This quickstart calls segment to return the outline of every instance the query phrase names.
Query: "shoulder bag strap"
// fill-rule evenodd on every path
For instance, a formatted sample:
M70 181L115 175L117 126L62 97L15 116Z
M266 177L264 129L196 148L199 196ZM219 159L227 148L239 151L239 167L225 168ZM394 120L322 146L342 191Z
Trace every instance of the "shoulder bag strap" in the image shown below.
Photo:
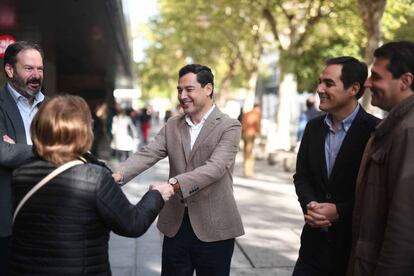
M55 177L61 173L67 170L72 167L76 166L77 165L83 164L85 163L80 160L76 160L65 163L54 170L45 177L34 186L24 197L20 202L17 207L14 213L13 218L13 224L14 222L16 217L22 207L31 196L48 182Z

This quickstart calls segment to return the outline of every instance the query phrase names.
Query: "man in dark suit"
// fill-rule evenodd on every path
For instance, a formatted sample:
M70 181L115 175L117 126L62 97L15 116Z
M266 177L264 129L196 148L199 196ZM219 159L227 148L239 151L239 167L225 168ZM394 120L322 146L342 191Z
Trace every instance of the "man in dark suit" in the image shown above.
M6 275L8 250L12 232L11 186L11 180L12 168L30 158L32 154L31 150L30 125L31 121L38 109L38 105L44 100L44 96L41 91L43 79L43 53L39 46L24 41L20 41L9 45L5 52L4 59L4 69L7 79L7 83L4 88L0 91L0 135L3 140L0 145L0 237L0 272Z
M320 81L317 90L320 100L320 109L328 113L312 120L307 124L297 158L297 166L294 180L297 196L304 214L305 222L301 237L301 246L298 259L293 274L295 276L307 275L324 276L336 276L345 275L351 246L351 219L354 199L355 183L363 151L371 132L375 129L378 119L364 111L357 101L362 95L364 91L364 85L368 72L365 64L352 57L339 57L328 60L324 69L320 76Z
M215 105L213 99L214 77L209 67L197 64L185 65L179 72L178 99L185 114L170 118L152 142L120 164L120 171L114 174L115 180L123 179L128 181L168 155L170 167L170 178L168 182L173 186L176 193L165 205L160 214L157 227L164 235L162 258L162 275L181 276L192 276L195 269L197 275L227 276L230 272L230 265L236 237L243 235L244 231L233 193L233 183L232 174L241 134L240 122L222 113Z

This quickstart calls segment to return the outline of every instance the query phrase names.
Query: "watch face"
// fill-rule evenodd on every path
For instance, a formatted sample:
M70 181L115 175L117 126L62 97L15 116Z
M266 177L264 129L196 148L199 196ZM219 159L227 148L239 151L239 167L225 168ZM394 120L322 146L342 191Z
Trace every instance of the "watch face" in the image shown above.
M168 184L174 185L178 182L176 178L170 178L168 182L170 183Z

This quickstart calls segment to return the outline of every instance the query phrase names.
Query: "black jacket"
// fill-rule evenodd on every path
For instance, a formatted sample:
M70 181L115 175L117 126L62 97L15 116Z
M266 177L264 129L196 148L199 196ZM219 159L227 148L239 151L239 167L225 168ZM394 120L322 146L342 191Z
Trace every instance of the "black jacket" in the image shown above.
M150 191L146 193L137 205L132 205L112 178L110 172L104 167L89 163L73 167L54 178L31 197L22 208L16 218L13 228L13 233L10 266L12 275L111 275L110 267L108 259L108 248L109 232L113 231L121 236L137 237L145 233L164 205L164 201L158 191ZM57 167L53 164L40 160L35 160L14 171L13 176L13 203L14 209L30 188Z
M356 179L365 145L380 119L366 113L361 107L346 135L340 148L329 179L327 175L325 157L325 139L329 129L324 122L325 115L312 120L307 124L298 154L296 172L294 176L294 181L297 195L304 214L308 211L306 205L311 201L335 203L339 216L339 220L333 223L328 232L317 228L311 228L308 224L304 226L301 237L301 245L299 257L302 261L319 269L327 271L327 275L341 276L345 274L350 252L351 238L351 222L354 199Z

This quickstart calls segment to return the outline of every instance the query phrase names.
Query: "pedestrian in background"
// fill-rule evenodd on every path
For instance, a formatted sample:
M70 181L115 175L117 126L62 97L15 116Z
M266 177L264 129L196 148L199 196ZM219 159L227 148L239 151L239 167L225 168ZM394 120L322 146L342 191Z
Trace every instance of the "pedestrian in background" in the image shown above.
M147 192L136 205L130 203L120 188L114 181L110 171L105 167L90 163L80 164L70 168L53 178L30 197L21 208L14 221L10 261L10 275L111 275L108 257L108 243L110 230L122 236L137 237L145 233L157 216L164 204L174 192L169 184L159 185ZM81 157L90 150L93 139L91 113L85 101L77 96L60 96L50 100L41 106L32 123L31 132L36 159L15 170L13 174L13 204L15 208L32 187L50 173L60 166L74 160L85 160Z
M123 161L127 159L131 154L137 150L139 142L138 137L138 133L134 124L131 118L127 113L126 109L121 108L117 115L113 117L111 130L112 134L111 148L115 151L115 155L118 161Z
M235 237L245 234L234 196L232 174L240 140L241 130L240 123L221 112L213 102L214 77L209 67L197 64L189 64L180 69L177 89L179 102L185 114L171 117L152 142L141 149L120 165L119 171L114 174L114 180L127 182L160 160L168 156L170 169L169 181L176 193L166 204L160 214L157 226L164 235L162 255L162 276L192 276L195 270L198 276L229 275L231 260L234 249Z
M371 69L371 75L364 85L372 91L372 104L390 113L377 128L370 139L365 150L358 177L354 212L353 217L353 243L349 271L349 276L372 275L414 275L414 219L413 215L414 205L413 195L414 189L414 43L401 41L385 44L374 51L374 63Z
M261 121L260 105L257 103L255 103L253 109L253 110L243 114L242 119L242 136L244 144L244 148L243 153L244 158L243 162L244 176L249 177L254 176L254 162L255 164L254 147L256 138L260 135L261 124L260 119Z
M152 125L151 123L152 115L150 110L146 107L144 107L143 109L142 107L141 113L139 117L140 122L140 126L143 140L143 143L146 144L148 143L149 139L150 130Z
M12 172L13 168L32 156L31 146L32 142L30 132L30 124L38 109L38 106L44 101L45 97L41 91L43 80L43 51L38 45L24 41L18 41L8 46L5 52L4 59L4 71L8 82L0 92L0 135L4 141L10 143L2 148L6 150L1 152L0 177L0 270L7 275L7 259L12 231L11 180Z
M321 115L322 115L322 111L321 113L315 106L315 98L312 94L312 96L309 96L306 100L306 110L301 113L299 120L299 124L297 136L297 142L301 141L303 136L304 130L308 121Z
M296 172L294 176L294 182L299 201L304 215L305 221L301 237L301 246L299 252L299 256L294 269L293 276L307 275L312 276L338 276L345 275L349 258L351 243L351 221L354 199L356 178L363 151L370 135L378 122L377 118L365 112L358 102L364 91L364 83L367 77L367 65L352 57L345 56L330 59L326 61L326 65L320 76L317 91L320 101L320 109L327 112L326 116L316 117L307 123L297 157Z

